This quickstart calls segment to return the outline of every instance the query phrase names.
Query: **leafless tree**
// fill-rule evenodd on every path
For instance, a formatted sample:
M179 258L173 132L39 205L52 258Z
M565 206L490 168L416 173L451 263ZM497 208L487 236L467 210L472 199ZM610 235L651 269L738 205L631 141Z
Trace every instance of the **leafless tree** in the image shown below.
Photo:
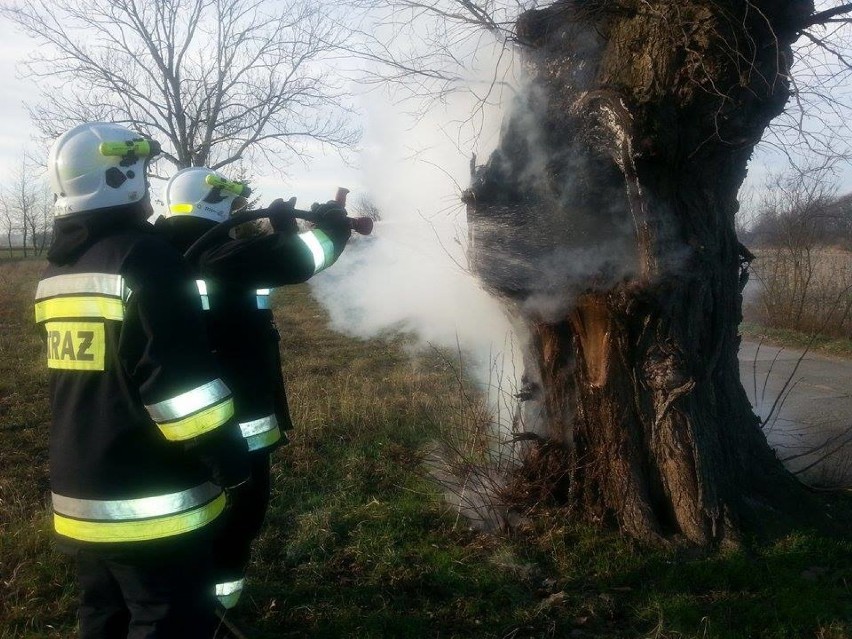
M836 196L839 189L834 178L822 170L802 171L800 167L795 170L783 171L770 174L767 180L753 217L748 223L743 225L740 235L748 245L758 247L778 245L789 241L784 237L794 234L804 234L811 244L848 250L852 245L852 195Z
M837 233L845 209L836 196L836 188L823 166L813 170L785 172L772 177L765 193L761 213L749 234L757 256L753 264L753 271L760 289L761 323L769 326L842 337L849 334L852 323L849 312L852 307L852 265L847 254L834 248L835 243L843 241L843 235Z
M34 255L41 256L50 242L52 235L51 231L53 222L53 198L46 184L42 182L37 188L35 195L36 199L27 220L31 245Z
M24 154L19 165L2 191L2 210L5 223L7 240L10 256L13 252L14 238L20 237L22 254L26 257L31 254L37 256L42 254L48 242L50 228L53 220L52 211L52 199L44 181L39 175L39 168Z
M507 77L508 64L493 68L493 76L472 81L469 72L473 60L489 48L497 47L503 52L498 56L502 63L523 51L525 43L518 35L515 22L522 13L554 3L540 0L349 0L348 5L367 13L371 17L354 52L377 64L365 73L368 82L394 85L396 96L405 95L422 101L443 100L448 94L458 91L473 92L484 102L497 100L503 89L513 90L512 80ZM761 147L783 154L795 166L811 162L814 156L830 161L852 159L849 79L852 75L852 4L838 0L825 0L798 32L791 58L791 97L783 112L774 119L760 143ZM627 12L632 11L636 2L616 2ZM605 7L606 3L593 2L587 4L591 11ZM741 58L740 65L745 74L749 74L749 61ZM759 3L743 2L759 14ZM645 2L646 11L652 12L655 2Z
M751 255L736 237L737 196L751 154L773 120L783 113L793 114L796 133L809 132L790 105L809 111L803 87L793 75L794 44L808 38L816 52L831 54L832 30L852 14L850 2L819 12L810 0L558 0L539 7L500 3L508 18L489 21L498 5L492 2L391 0L381 4L385 9L444 20L446 32L426 30L420 41L443 43L434 67L405 44L419 28L400 38L404 20L394 23L396 39L389 66L393 83L411 76L443 93L463 71L446 72L459 49L452 35L479 29L515 51L525 75L509 106L498 147L484 166L473 168L471 189L466 192L472 268L528 335L523 402L536 403L546 417L547 440L563 445L570 479L562 496L591 521L615 521L629 535L647 540L684 539L703 546L733 541L769 523L820 519L821 508L782 467L767 444L739 379L737 330ZM814 72L811 85L834 107L841 107L841 98ZM849 69L842 64L825 67L836 81ZM803 136L816 147L835 138Z
M25 157L21 162L8 188L7 199L17 224L17 228L22 238L22 250L24 258L28 256L31 225L30 221L35 212L37 198L35 186L28 169Z
M0 215L2 215L3 229L6 238L6 242L9 258L14 257L14 238L16 233L17 221L12 208L6 198L5 194L0 193Z
M1 10L42 46L25 66L44 88L41 99L30 107L32 116L44 135L53 137L76 122L106 120L122 123L147 133L164 143L165 157L179 168L205 165L216 169L260 153L276 170L285 168L277 153L288 152L290 159L306 157L317 144L343 149L357 141L358 133L348 123L347 94L330 66L334 52L347 38L346 30L318 3L302 0L75 0L60 3L49 0L22 0Z
M360 194L351 208L353 213L359 216L368 217L374 221L378 221L382 219L381 210L379 206L371 196L367 194Z
M852 157L850 142L852 131L849 118L850 80L852 76L852 27L852 4L838 0L827 0L815 3L821 10L815 11L798 32L798 39L793 44L792 65L789 77L791 85L791 97L782 113L774 119L761 142L762 146L773 149L791 159L794 167L807 169L816 157L830 163L840 158L848 163Z

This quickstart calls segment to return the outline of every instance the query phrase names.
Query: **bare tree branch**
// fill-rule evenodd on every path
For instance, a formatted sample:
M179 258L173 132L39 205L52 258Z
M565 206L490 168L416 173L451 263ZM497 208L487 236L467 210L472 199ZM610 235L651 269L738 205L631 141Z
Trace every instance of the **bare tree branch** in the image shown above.
M803 23L799 27L800 31L818 24L823 24L835 21L834 19L841 15L848 13L852 13L852 3L847 3L837 7L816 13L811 16Z
M35 256L41 255L48 243L49 235L53 220L52 199L43 178L39 174L38 165L23 153L18 168L13 172L8 181L0 189L0 203L8 251L11 258L14 249L21 249L24 258L31 254Z
M81 121L106 120L122 123L152 135L164 143L165 157L178 167L207 164L222 167L245 158L251 150L302 157L316 144L342 149L351 147L360 136L351 123L348 91L332 67L333 57L349 36L342 22L331 19L322 5L304 0L75 0L60 4L47 0L21 0L0 10L43 46L26 64L29 71L43 80L45 98L29 108L36 123L48 138ZM283 169L287 164L276 159L274 168Z

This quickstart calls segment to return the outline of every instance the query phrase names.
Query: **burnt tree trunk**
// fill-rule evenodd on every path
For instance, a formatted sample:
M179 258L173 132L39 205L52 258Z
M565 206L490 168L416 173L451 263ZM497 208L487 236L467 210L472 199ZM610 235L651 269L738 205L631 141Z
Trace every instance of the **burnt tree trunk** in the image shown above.
M527 327L527 400L539 402L546 416L546 437L565 443L573 464L569 497L590 519L615 521L627 534L645 540L684 539L702 546L737 540L745 533L817 508L769 449L738 378L738 332L748 253L738 242L734 226L737 198L753 148L788 99L792 41L814 7L808 0L650 0L561 0L548 8L522 14L516 27L529 80L506 119L499 146L484 167L477 168L467 198L473 267L489 289L506 301L516 320Z

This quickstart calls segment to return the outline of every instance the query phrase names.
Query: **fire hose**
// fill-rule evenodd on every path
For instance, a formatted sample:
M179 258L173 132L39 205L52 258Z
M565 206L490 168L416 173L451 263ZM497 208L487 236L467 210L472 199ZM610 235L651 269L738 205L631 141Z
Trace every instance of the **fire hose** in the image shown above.
M220 223L197 239L185 252L185 258L191 262L208 246L235 227L245 223L273 216L289 216L316 223L321 221L321 216L314 212L295 209L296 198L291 198L288 202L288 208L273 211L268 208L255 210L237 214L225 221ZM347 218L351 229L362 235L371 235L373 228L373 221L370 217ZM344 209L346 203L347 189L340 187L337 191L334 201Z

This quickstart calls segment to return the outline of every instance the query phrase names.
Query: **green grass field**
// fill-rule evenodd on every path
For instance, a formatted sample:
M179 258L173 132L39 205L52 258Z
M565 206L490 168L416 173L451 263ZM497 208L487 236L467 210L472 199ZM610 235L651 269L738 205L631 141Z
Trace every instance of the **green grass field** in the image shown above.
M527 637L838 639L852 637L852 541L803 532L757 546L707 554L685 549L641 549L615 534L573 524L569 513L552 504L539 503L512 534L491 535L475 532L448 506L424 469L423 458L434 443L482 418L482 406L471 405L470 390L459 380L453 357L433 352L412 356L403 335L362 342L329 331L324 312L302 285L275 294L295 429L290 445L275 453L274 492L268 523L257 545L246 594L233 616L254 629L257 638L290 637L488 637L509 639ZM21 260L0 266L0 638L74 636L75 591L69 563L52 549L49 520L46 445L49 419L40 341L31 320L31 299L42 263ZM846 502L837 496L838 510L846 513Z

